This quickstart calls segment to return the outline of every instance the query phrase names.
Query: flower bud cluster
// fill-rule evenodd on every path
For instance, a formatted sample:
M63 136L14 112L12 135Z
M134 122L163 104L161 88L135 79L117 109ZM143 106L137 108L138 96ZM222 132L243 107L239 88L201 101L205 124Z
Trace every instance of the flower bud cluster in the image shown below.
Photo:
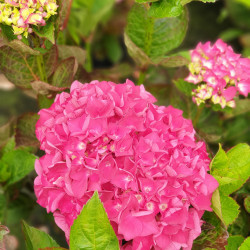
M213 46L210 42L206 42L205 44L199 43L195 49L191 51L191 59L192 61L189 66L190 74L185 80L198 85L198 86L193 92L193 101L198 105L209 102L215 104L219 104L223 109L227 106L233 108L235 107L235 102L234 98L241 94L247 97L250 90L250 59L246 58L242 58L239 54L234 53L233 49L220 39L218 39Z
M48 109L44 109L39 112L40 118L36 126L36 134L41 144L41 148L46 154L36 161L35 168L38 175L35 180L34 189L40 205L47 208L47 212L52 212L57 224L65 233L68 240L71 226L81 211L83 206L97 189L112 226L120 242L120 248L124 250L141 249L146 250L181 249L191 249L193 241L201 232L201 217L205 210L211 211L210 204L212 194L218 185L217 181L208 173L210 160L206 151L205 143L197 141L191 121L182 118L182 111L171 107L158 106L153 103L157 100L141 86L136 86L128 80L123 84L94 81L88 84L82 84L76 81L72 84L70 93L62 93L57 96L53 105Z
M56 4L56 0L0 0L0 22L7 25L12 26L14 33L19 39L23 34L26 38L32 31L32 25L39 25L43 26L46 24L46 20L53 15L57 14L58 5Z

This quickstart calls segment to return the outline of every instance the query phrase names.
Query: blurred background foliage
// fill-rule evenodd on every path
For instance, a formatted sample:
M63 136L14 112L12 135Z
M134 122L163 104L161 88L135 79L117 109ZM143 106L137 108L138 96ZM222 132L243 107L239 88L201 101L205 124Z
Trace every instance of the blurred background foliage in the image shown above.
M78 63L78 68L74 75L67 78L70 83L75 78L84 83L95 79L122 82L128 77L136 83L140 77L141 68L133 62L127 51L124 41L124 32L127 22L128 13L134 3L132 0L117 1L111 0L106 1L98 0L93 1L73 0L67 28L63 27L63 31L56 34L60 60L67 60L73 73L74 65L67 58L73 54ZM185 77L188 72L186 66L175 68L168 68L163 65L159 66L150 65L143 80L146 89L158 98L158 104L165 105L172 105L176 108L182 109L186 118L192 119L199 138L207 142L212 157L218 149L218 142L222 143L224 149L226 150L241 142L250 143L250 108L249 101L240 102L233 112L214 111L209 108L197 108L188 95L188 89L183 88L182 82L176 79ZM215 41L220 37L232 46L236 52L241 53L246 57L250 57L250 4L248 0L219 0L212 4L193 1L187 5L189 20L187 34L180 47L176 51L193 49L198 42ZM17 139L16 143L28 152L36 152L38 156L43 154L37 150L34 135L30 135L28 142L23 140L26 130L22 125L22 119L27 118L27 112L31 116L43 107L48 107L52 102L55 95L50 92L43 96L42 88L38 89L38 98L29 90L23 91L5 82L4 77L0 82L0 147L8 142L5 150L13 146L14 141L8 141L10 136L16 133ZM24 244L20 221L24 219L30 224L48 231L55 240L62 246L67 247L62 231L55 226L52 215L36 204L36 200L33 190L33 182L35 175L34 170L29 176L10 186L7 198L2 195L4 191L0 187L0 207L4 198L8 208L4 210L4 214L0 214L0 221L9 227L11 232L18 240L18 249L24 249ZM228 231L233 235L249 236L250 232L249 199L250 183L246 182L242 188L231 195L241 206L240 216L229 227ZM219 222L217 217L213 218L209 217L209 222L203 225L203 233L196 242L193 249L202 249L200 245L218 249L224 249L226 233L216 231ZM69 51L65 49L64 45L79 46L85 51ZM10 244L10 249L16 249L13 239ZM34 127L35 119L25 126ZM208 239L214 239L213 243L204 244ZM20 121L17 126L15 121Z

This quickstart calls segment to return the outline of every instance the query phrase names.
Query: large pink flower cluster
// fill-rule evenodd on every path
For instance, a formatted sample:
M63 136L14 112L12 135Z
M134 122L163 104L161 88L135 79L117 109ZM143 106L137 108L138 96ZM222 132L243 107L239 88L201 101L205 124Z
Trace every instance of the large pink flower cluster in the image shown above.
M220 39L218 39L213 46L210 42L206 42L205 44L199 43L195 49L191 51L191 57L192 61L189 66L190 74L186 79L186 80L195 84L199 84L197 88L193 92L193 101L199 105L206 102L211 102L215 104L219 104L223 109L227 106L231 107L235 107L235 102L234 98L240 94L247 97L250 90L250 59L246 58L241 58L241 55L234 53L233 49Z
M48 109L44 109L39 112L40 118L36 127L37 137L41 143L41 149L47 153L36 162L35 168L38 175L34 186L38 202L41 206L46 207L48 212L52 212L57 224L65 233L68 240L71 225L81 211L83 206L93 194L97 190L121 245L121 249L139 249L143 250L158 249L191 249L193 240L201 233L201 217L205 210L211 211L210 200L213 192L217 187L217 181L208 173L210 160L208 156L204 142L197 142L191 121L183 118L180 110L169 107L153 105L156 99L141 86L136 86L129 79L123 84L93 81L87 85L76 81L72 84L70 93L62 93L57 96L53 105Z

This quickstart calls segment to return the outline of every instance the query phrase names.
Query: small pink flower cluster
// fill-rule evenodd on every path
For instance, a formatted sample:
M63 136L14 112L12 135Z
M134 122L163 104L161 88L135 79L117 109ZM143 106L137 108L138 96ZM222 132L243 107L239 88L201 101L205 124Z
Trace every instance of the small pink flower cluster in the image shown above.
M199 43L195 49L191 51L191 59L192 61L189 66L190 72L189 76L184 80L198 85L197 89L193 90L193 101L198 105L210 101L215 104L219 104L224 109L226 106L234 108L235 106L235 102L234 98L240 94L247 97L250 90L250 59L246 58L241 58L239 54L234 53L233 49L220 39L218 39L212 47L210 42L206 42L205 44Z
M34 184L34 189L40 205L47 208L47 212L52 212L57 224L65 233L68 241L71 226L94 191L98 191L112 226L120 242L121 249L141 249L145 250L156 249L191 249L193 241L201 232L201 217L205 210L211 211L210 200L213 192L218 186L217 181L208 173L210 160L208 156L204 142L197 142L191 121L182 118L182 111L174 108L154 105L156 99L141 86L136 86L129 79L123 84L93 81L87 85L76 81L72 84L70 93L62 93L57 96L53 105L48 109L44 109L39 112L40 118L36 126L36 134L41 144L41 149L47 153L35 162L35 168L38 175Z
M22 33L26 37L29 35L27 34L32 32L31 25L40 25L44 26L46 24L45 21L52 15L57 14L56 9L57 11L58 5L56 4L56 0L0 0L0 23L4 23L4 24L12 26L15 35L17 35L20 40Z

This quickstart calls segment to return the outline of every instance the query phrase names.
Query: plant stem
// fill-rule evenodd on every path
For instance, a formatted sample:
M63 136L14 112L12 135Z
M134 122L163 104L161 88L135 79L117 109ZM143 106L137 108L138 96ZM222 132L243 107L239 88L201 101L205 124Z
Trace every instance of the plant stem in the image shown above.
M40 79L42 81L47 82L47 76L45 70L43 55L41 54L40 54L36 56L36 60L38 68ZM34 45L39 48L40 48L40 42L39 38L34 38Z
M201 115L204 108L205 107L199 108L198 106L196 115L193 121L193 125L195 128L197 124Z
M92 72L93 67L92 63L91 50L91 41L86 41L86 61L85 68L88 73Z
M139 85L143 84L146 76L146 70L141 70L140 73L138 81L138 85Z
M40 77L40 80L46 82L47 82L47 79L44 67L43 56L44 55L37 55L36 58L38 69Z

